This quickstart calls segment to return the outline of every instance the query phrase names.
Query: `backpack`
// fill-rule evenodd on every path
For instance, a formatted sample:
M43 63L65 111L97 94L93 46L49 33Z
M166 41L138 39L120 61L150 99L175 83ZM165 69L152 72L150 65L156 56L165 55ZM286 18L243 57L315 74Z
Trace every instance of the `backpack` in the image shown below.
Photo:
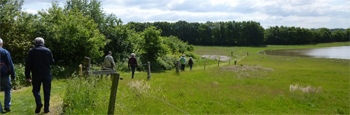
M180 60L181 64L185 64L185 58L181 58Z
M6 64L3 59L2 60L0 56L1 61L0 59L0 66L1 74L4 74L8 73L8 66ZM1 53L1 52L0 51L0 53Z

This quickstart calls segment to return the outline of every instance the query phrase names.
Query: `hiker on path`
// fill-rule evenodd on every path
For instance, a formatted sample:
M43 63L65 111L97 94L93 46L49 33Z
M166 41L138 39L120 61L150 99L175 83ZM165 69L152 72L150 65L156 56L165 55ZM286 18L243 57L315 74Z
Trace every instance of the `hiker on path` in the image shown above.
M108 55L105 56L103 66L104 64L104 69L109 70L115 70L115 64L114 60L112 56L112 52L110 51L109 50ZM107 76L110 74L107 74L106 77L107 79ZM112 79L112 76L111 77Z
M185 69L186 62L185 55L182 55L181 59L180 57L181 70L182 71L186 70Z
M44 113L46 113L50 112L49 109L50 96L51 88L52 75L51 74L51 69L50 64L51 66L54 62L53 56L51 50L45 47L44 44L45 43L43 38L39 37L36 37L34 41L35 45L36 46L30 49L25 62L25 75L28 81L28 82L32 82L33 89L32 91L35 98L36 106L35 113L40 113L41 109L43 105L41 101L40 93L40 89L42 83L43 84L44 98ZM30 73L30 71L32 73L32 77Z
M192 58L191 56L188 62L188 63L190 66L190 70L192 70L193 64L194 64Z
M113 69L111 70L115 69L115 64L114 60L112 56L112 52L110 51L109 50L108 55L105 56L104 61L104 67L107 69Z
M132 72L132 80L134 77L135 68L138 67L137 62L137 58L136 60L135 55L136 54L132 53L130 58L129 59L128 64L128 68L130 68L131 66Z
M13 64L10 53L5 49L3 47L3 41L0 37L0 51L1 55L0 59L1 59L0 65L1 69L0 78L1 76L1 82L0 89L3 88L5 96L4 99L4 106L5 110L4 112L1 103L0 101L0 113L5 113L11 111L10 109L11 101L11 90L12 86L11 85L11 81L14 81L16 76L15 77L15 72ZM11 78L8 76L11 75Z

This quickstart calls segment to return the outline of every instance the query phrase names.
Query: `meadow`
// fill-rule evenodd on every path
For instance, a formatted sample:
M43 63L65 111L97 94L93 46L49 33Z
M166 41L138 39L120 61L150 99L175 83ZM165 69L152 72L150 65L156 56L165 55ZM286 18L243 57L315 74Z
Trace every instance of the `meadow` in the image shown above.
M228 61L220 63L219 68L217 65L217 60L199 59L194 60L195 65L193 70L189 72L189 67L186 67L186 71L176 74L175 70L152 73L152 79L147 82L147 72L135 72L135 79L131 79L131 72L119 72L124 79L119 82L116 105L115 114L350 114L349 99L349 93L350 61L343 59L328 59L318 58L274 56L259 54L258 51L273 49L311 48L349 45L349 41L340 43L330 43L311 45L275 45L263 47L221 47L195 46L194 54L203 55L224 55L232 57L232 60L238 60L237 65L229 65ZM58 113L71 114L106 114L107 112L111 81L105 78L102 79L95 76L83 77L73 74L70 79L53 80L52 101L52 114ZM30 88L23 88L12 92L12 111L8 114L33 114L35 109L34 100ZM209 63L204 70L204 63ZM3 99L3 93L1 93L0 99Z

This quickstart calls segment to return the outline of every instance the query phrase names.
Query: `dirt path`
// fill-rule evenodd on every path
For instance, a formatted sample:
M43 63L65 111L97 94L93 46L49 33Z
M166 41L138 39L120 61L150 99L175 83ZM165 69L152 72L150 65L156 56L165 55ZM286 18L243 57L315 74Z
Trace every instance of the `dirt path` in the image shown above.
M227 61L231 59L232 58L227 56L221 55L201 55L201 57L203 57L211 59L217 59L217 61L220 57L220 61Z
M12 89L11 98L11 111L5 114L12 115L22 115L35 114L34 110L35 110L36 105L35 104L35 99L34 99L31 86L27 87L22 87L21 89L13 90ZM44 115L57 115L62 114L62 109L63 99L66 87L66 83L62 80L53 80L52 83L51 93L50 106L50 111L49 113ZM0 92L0 100L4 99L4 91ZM44 97L43 92L41 87L41 92L40 92L42 100L43 103L44 99ZM44 114L43 110L43 108L39 114Z

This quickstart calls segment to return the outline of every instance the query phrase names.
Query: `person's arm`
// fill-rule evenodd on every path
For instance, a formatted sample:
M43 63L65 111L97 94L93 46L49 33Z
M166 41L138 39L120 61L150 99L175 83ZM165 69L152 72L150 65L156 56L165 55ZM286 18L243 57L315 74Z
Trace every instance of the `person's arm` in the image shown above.
M31 78L30 74L32 61L31 60L31 50L30 50L27 56L27 58L25 62L25 76L29 82L31 82Z
M111 57L111 60L113 68L117 69L116 68L115 63L113 57Z
M136 66L134 67L138 67L137 60L135 56L135 62Z
M16 77L14 68L11 56L9 52L6 52L5 55L7 56L3 56L6 58L4 60L6 65L8 65L9 72L11 75L11 79L14 80L15 78Z
M55 61L54 60L52 52L50 50L50 65L53 65Z
M128 68L130 68L130 62L131 58L129 58L128 61Z

